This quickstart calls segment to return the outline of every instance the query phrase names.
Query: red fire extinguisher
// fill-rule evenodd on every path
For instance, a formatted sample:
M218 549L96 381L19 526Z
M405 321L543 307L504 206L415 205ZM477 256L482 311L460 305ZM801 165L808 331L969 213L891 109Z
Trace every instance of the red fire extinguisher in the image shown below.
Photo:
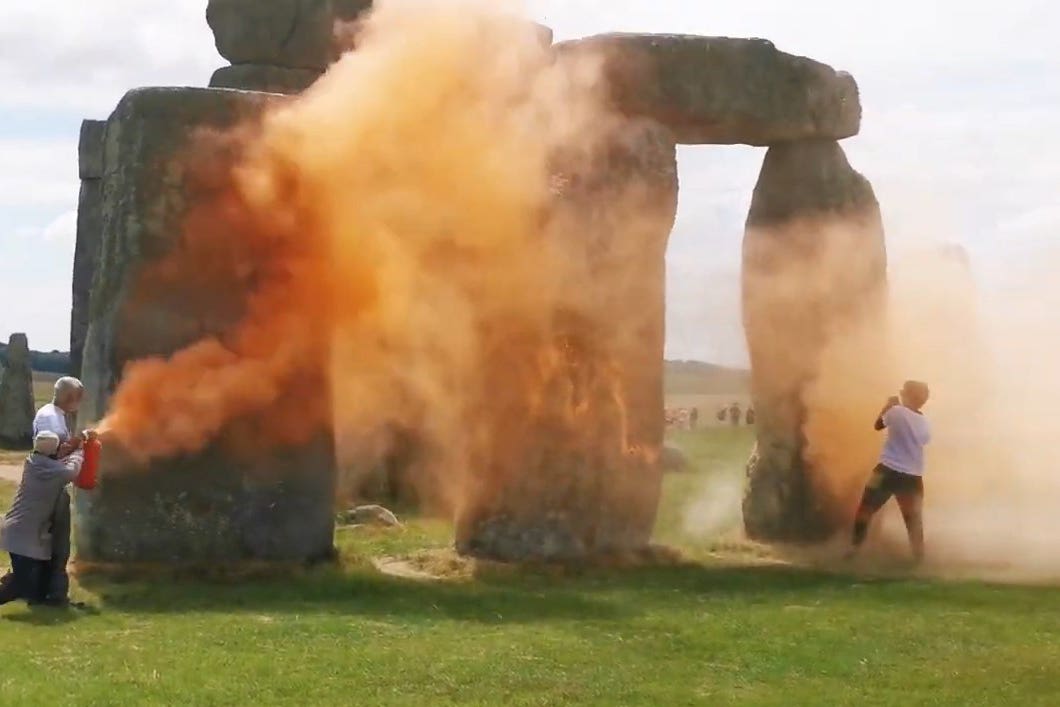
M81 469L75 481L75 485L79 488L85 490L92 490L96 487L101 454L102 450L102 445L98 438L91 438L84 443L84 457Z

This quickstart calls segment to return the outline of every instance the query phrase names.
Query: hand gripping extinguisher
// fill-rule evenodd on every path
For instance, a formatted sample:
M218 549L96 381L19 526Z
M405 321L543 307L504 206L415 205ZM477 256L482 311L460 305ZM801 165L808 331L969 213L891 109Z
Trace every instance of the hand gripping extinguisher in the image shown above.
M81 469L75 481L75 485L79 488L85 490L93 490L97 484L98 473L102 449L102 445L97 437L91 437L84 444L84 457Z

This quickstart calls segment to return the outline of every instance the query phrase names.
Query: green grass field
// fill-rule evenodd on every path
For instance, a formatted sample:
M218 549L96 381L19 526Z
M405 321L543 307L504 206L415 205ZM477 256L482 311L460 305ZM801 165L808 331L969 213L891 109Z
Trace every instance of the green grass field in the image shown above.
M0 704L211 704L460 704L799 705L850 704L1055 705L1060 694L1060 590L935 582L908 577L872 579L758 561L724 547L736 513L718 513L710 501L736 483L751 440L747 430L717 429L675 436L697 468L667 478L657 537L680 546L692 560L671 566L573 571L485 569L473 578L428 583L379 574L372 559L447 548L451 531L445 524L412 520L404 531L339 530L342 564L283 578L214 582L159 577L153 581L113 582L87 579L77 592L99 608L91 613L65 613L11 606L0 609ZM0 486L0 507L6 507L11 486ZM707 527L688 518L709 517Z

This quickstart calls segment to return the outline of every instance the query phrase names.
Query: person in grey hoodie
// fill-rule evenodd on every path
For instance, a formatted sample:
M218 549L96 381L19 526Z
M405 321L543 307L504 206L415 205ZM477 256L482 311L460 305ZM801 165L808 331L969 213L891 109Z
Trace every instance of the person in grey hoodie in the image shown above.
M58 456L61 460L73 451L81 448L81 444L89 439L94 433L73 434L72 423L84 396L84 386L77 378L63 377L56 381L52 401L39 409L33 422L33 435L43 432L54 432L60 440ZM78 605L69 601L69 578L67 567L71 552L71 500L67 490L62 490L51 517L52 556L49 571L47 604L58 607ZM13 589L14 576L10 572L0 578L0 597L7 596Z
M59 436L49 430L36 434L33 453L25 460L22 478L9 510L0 522L0 549L9 553L11 561L12 580L0 595L0 604L22 598L31 604L44 603L48 595L50 570L53 551L52 544L52 515L58 500L68 484L77 479L83 460L82 451L75 451L61 460L57 458L60 446Z

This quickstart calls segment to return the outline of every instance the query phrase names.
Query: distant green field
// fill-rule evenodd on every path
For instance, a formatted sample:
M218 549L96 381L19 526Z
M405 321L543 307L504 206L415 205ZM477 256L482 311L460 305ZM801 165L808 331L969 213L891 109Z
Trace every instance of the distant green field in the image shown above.
M401 579L379 573L372 563L381 557L444 553L452 535L448 524L411 518L403 531L340 529L341 564L287 576L235 582L161 578L119 582L88 579L76 592L98 607L94 612L70 614L15 606L0 608L0 703L15 705L177 704L408 705L1055 705L1060 689L1060 593L1054 589L932 582L912 577L871 578L777 564L729 540L736 518L729 498L751 441L748 429L683 432L670 439L688 453L694 471L667 476L657 538L680 546L691 562L621 569L486 569L444 583ZM8 501L11 485L0 484L0 510Z
M36 403L38 406L46 404L52 400L54 387L56 380L60 377L56 374L33 372L33 390Z
M725 368L699 362L668 361L665 365L664 387L665 405L668 409L687 408L698 408L700 426L719 426L715 413L737 401L743 411L751 405L749 375L747 371Z
M745 410L750 403L747 372L696 362L667 361L664 368L665 403L667 408L699 408L701 426L716 425L715 412L735 401ZM37 407L51 401L58 374L33 372L33 391ZM21 451L12 454L0 448L0 464L10 464L13 460L20 462L23 455Z
M746 393L749 389L749 371L729 368L696 361L666 361L664 365L664 386L666 394L730 395Z

